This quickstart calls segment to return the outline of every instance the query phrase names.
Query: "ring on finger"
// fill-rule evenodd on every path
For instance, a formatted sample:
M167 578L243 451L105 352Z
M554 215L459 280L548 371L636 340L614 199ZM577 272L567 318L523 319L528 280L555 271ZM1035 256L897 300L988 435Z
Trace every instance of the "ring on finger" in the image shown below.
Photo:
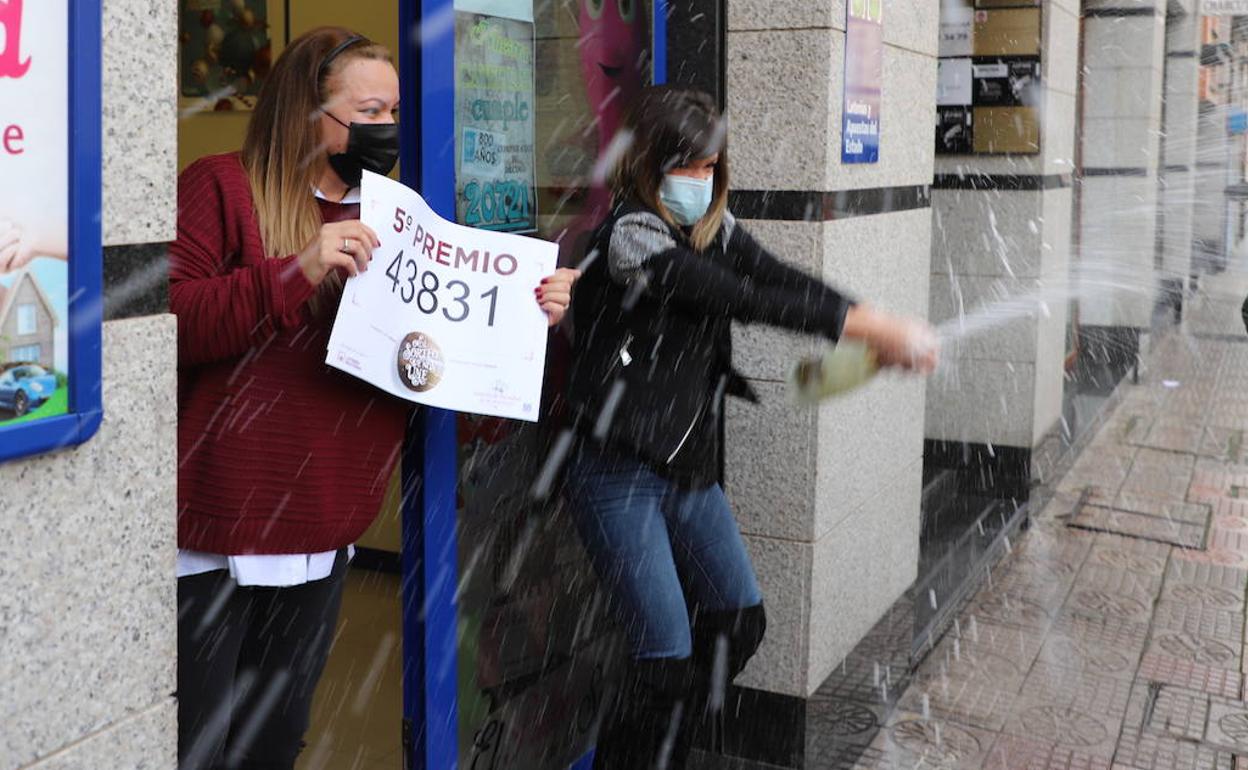
M340 249L341 252L347 253L351 253L351 240L348 238L344 238L342 246Z

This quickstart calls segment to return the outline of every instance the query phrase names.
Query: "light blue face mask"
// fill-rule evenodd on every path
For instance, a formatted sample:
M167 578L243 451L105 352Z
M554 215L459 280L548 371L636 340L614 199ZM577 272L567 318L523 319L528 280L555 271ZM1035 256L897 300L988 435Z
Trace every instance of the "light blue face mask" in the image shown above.
M687 226L693 225L703 217L709 208L713 197L714 181L713 175L704 180L691 177L668 174L664 176L660 189L660 200L679 224Z

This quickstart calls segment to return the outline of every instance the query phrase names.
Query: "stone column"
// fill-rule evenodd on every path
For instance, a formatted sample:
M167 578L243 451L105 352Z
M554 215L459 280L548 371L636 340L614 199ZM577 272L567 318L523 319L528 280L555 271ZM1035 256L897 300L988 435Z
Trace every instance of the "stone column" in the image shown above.
M1096 332L1115 342L1109 349L1130 350L1138 341L1140 332L1149 327L1159 285L1157 235L1161 139L1162 83L1165 71L1165 0L1134 2L1123 0L1085 2L1083 121L1081 128L1081 190L1079 270L1080 276L1080 324L1086 333Z
M1160 211L1161 245L1160 276L1164 300L1179 318L1192 269L1193 225L1198 129L1198 86L1200 70L1200 19L1192 9L1193 0L1188 0L1187 4L1178 4L1167 17L1161 170L1161 207Z
M937 155L932 198L931 306L933 319L949 332L944 370L930 381L927 392L926 435L929 440L929 462L934 468L969 468L991 495L1026 498L1035 450L1056 432L1062 405L1067 309L1066 305L1071 229L1079 21L1078 0L1044 0L1041 9L1041 86L1034 99L1039 121L1039 149L1030 154ZM1029 305L975 333L962 333L984 319L982 309L1002 300L1025 297Z
M105 321L103 335L103 423L98 433L81 447L0 464L0 668L4 694L0 699L0 765L45 770L77 768L172 768L176 766L176 600L174 572L176 545L176 321L165 314ZM177 14L174 4L157 0L105 0L103 24L104 244L111 247L173 240L176 216ZM117 263L106 250L104 281L121 295L164 282L165 268L158 263L149 282L117 280L118 269L131 274L131 265ZM106 319L117 306L135 307L125 296L105 303Z
M824 349L817 341L759 327L738 328L735 360L764 399L759 407L732 403L726 417L726 484L765 592L770 619L768 637L740 683L800 705L915 578L918 555L924 389L920 380L886 376L855 393L812 410L792 404L784 381L797 358ZM785 259L888 311L926 316L931 232L928 189L932 171L932 108L939 4L884 0L884 74L879 163L843 166L840 153L845 39L845 4L790 0L731 0L728 5L727 93L736 213L759 240ZM743 720L762 739L776 739L770 704ZM775 730L801 728L790 723Z

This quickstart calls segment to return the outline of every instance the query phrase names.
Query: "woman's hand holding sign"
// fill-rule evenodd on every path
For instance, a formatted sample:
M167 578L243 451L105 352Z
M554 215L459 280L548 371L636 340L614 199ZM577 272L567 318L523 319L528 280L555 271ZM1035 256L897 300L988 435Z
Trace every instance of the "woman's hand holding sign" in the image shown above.
M319 285L332 269L339 268L354 276L366 270L371 259L373 250L382 244L374 231L359 220L347 220L323 225L318 236L311 241L298 256L298 264L311 285Z
M573 286L581 275L581 271L569 268L560 268L554 274L543 279L540 286L535 291L538 302L547 315L549 326L553 327L559 324L565 314L570 303Z

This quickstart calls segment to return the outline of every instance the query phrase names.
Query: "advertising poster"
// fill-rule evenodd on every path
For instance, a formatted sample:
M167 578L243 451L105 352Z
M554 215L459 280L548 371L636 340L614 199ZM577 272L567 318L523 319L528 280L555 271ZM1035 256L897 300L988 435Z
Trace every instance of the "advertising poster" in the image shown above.
M0 5L0 427L68 413L69 366L68 333L69 184L68 171L68 0L9 1Z
M847 26L842 134L842 162L847 164L878 163L879 153L880 112L883 63L882 17L882 0L849 0L846 5Z
M537 209L535 177L535 32L530 11L528 19L461 11L463 3L457 4L455 23L456 108L455 112L457 219L463 225L481 229L510 232L533 232L537 230ZM491 3L505 8L512 3Z
M937 107L936 144L936 153L941 154L960 154L971 153L974 148L974 134L973 109L968 106Z
M439 217L414 190L388 178L365 171L361 187L361 219L377 233L382 245L374 252L374 268L347 280L329 342L326 362L396 396L438 408L531 421L538 420L547 340L547 319L532 295L542 278L554 272L558 246L545 241L460 226Z
M1040 99L1039 89L1041 74L1040 61L1033 57L1009 60L977 60L971 70L974 81L973 102L975 106L1038 106Z

